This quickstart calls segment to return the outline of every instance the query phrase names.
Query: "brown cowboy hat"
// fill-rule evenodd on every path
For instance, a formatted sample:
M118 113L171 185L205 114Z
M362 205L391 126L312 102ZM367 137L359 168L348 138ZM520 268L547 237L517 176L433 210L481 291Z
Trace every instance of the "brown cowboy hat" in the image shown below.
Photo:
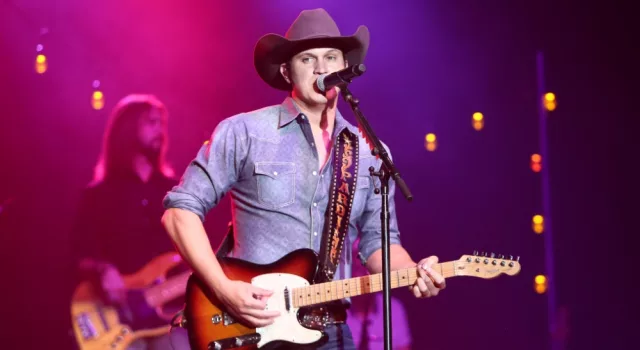
M299 52L312 48L323 47L339 48L344 54L350 66L363 63L369 44L369 29L365 26L360 26L352 36L342 36L335 22L324 9L306 10L302 11L289 28L284 37L280 35L271 33L265 35L258 40L254 50L254 65L260 77L269 85L280 90L290 90L290 84L286 82L280 73L280 65Z

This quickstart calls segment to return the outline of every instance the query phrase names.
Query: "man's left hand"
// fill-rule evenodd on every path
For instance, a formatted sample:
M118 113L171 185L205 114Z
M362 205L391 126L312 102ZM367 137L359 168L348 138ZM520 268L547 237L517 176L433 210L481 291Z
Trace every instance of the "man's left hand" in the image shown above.
M440 291L446 287L445 278L431 267L439 262L437 256L430 256L430 257L423 259L417 264L418 270L420 276L413 285L409 286L409 288L416 298L421 298L437 296Z

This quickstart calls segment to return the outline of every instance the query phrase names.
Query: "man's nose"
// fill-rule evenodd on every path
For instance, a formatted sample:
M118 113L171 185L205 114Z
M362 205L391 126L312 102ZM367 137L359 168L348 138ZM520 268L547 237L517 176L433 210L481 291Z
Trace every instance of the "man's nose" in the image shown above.
M327 67L326 63L322 60L318 60L316 65L314 73L318 75L325 74L327 73Z

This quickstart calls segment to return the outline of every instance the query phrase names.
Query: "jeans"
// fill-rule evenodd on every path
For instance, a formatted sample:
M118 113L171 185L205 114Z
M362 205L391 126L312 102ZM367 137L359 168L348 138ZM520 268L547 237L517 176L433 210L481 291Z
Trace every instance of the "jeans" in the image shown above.
M327 326L324 331L327 335L326 339L312 346L302 346L294 344L290 346L283 346L276 348L282 350L289 349L340 350L356 350L350 329L346 324L344 324ZM187 332L184 328L172 328L169 336L171 339L172 350L190 350L191 348L189 344Z

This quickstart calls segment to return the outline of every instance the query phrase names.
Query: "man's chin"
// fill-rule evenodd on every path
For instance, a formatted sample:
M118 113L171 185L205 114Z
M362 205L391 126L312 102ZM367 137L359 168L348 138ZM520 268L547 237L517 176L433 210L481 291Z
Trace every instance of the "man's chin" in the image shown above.
M336 87L331 89L324 94L325 99L327 99L327 101L331 101L336 99L338 96L339 92L339 88Z
M325 94L321 93L314 94L312 97L312 100L314 104L319 106L322 105L326 105L336 99L337 95L336 91L332 89Z

